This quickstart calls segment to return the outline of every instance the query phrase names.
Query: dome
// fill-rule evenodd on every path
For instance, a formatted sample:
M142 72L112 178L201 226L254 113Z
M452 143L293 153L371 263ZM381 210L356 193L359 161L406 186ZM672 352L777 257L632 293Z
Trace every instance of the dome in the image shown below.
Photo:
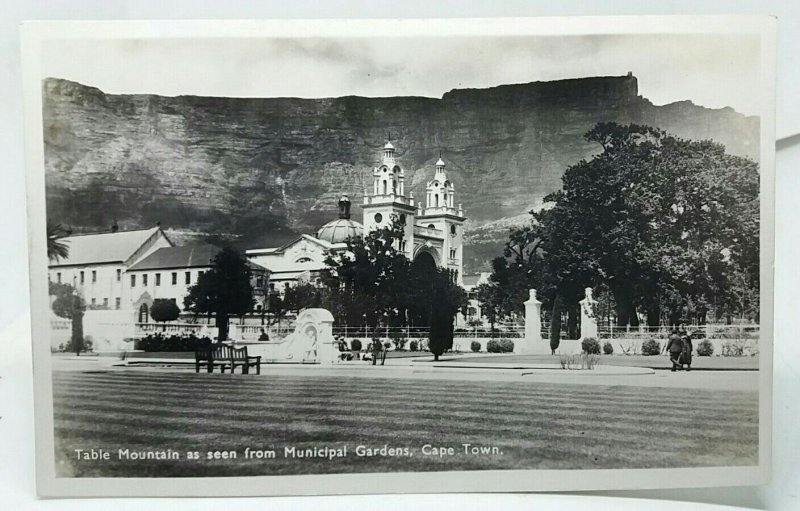
M435 165L438 166L445 166L445 162L443 161L441 157L440 157L436 163Z
M346 241L348 237L362 237L364 231L363 226L359 223L349 219L344 219L340 218L332 221L320 228L317 234L317 238L333 244L342 243Z
M388 140L384 147L385 150L394 150L394 146L393 146L390 141L389 143Z

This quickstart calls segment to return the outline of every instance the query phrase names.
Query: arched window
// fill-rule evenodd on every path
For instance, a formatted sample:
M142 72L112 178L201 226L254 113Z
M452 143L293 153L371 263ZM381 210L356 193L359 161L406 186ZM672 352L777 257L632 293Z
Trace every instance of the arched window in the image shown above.
M382 215L381 213L377 213L374 215L374 219L376 224L380 224L382 220Z
M434 196L434 207L439 207L439 196L440 195L436 194Z
M149 322L149 311L148 307L146 303L142 303L139 309L138 316L138 322L141 323L145 323Z
M387 181L385 180L383 180L383 195L385 195L388 193L387 186L388 188Z
M455 225L451 225L450 227L450 231L451 235L455 235L457 230L456 226Z
M307 257L301 257L294 262L299 263L304 263L311 262L312 260L311 258Z

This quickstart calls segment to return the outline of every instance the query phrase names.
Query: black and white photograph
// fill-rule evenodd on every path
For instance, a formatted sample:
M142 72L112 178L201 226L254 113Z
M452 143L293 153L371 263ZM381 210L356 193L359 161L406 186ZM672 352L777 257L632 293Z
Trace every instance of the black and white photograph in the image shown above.
M183 495L270 494L617 489L756 484L768 478L770 454L774 140L774 25L764 17L633 18L149 23L109 23L30 26L25 56L31 287L39 494L48 495ZM237 487L211 482L233 477Z

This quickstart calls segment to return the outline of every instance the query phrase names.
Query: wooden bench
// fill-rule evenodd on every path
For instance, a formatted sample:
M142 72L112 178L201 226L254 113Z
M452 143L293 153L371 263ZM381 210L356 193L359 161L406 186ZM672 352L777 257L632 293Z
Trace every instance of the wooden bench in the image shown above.
M256 367L256 374L260 374L261 356L249 356L246 347L238 348L223 344L217 344L206 348L195 351L195 365L196 373L199 373L201 366L207 366L207 372L212 373L214 366L218 366L223 374L226 372L226 368L230 368L231 373L234 373L237 366L242 366L242 374L249 374L250 367Z

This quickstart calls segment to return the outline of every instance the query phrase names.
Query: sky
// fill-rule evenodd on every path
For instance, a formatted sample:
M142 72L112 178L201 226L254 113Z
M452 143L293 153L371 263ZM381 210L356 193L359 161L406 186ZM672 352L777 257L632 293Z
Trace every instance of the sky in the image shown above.
M355 95L372 97L399 96L439 97L454 88L482 88L505 84L633 73L638 79L640 94L658 105L685 100L711 108L731 107L745 114L759 114L759 41L757 36L720 34L658 35L642 35L433 37L174 39L66 40L46 43L42 61L43 76L63 78L94 86L108 93L146 93L170 96L185 95L242 97L293 97L316 98Z

